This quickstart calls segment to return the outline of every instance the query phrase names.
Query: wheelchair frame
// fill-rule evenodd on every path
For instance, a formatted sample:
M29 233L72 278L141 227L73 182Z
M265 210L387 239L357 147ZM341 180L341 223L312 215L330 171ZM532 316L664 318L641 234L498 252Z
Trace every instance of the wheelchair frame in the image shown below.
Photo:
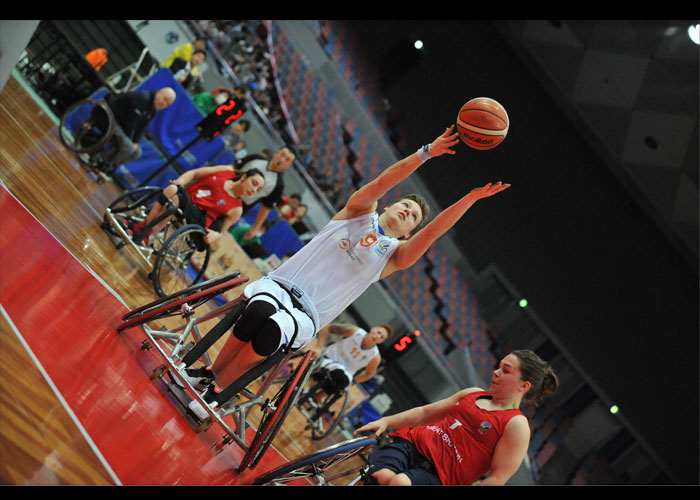
M366 477L368 469L368 465L356 466L337 472L327 473L330 469L351 458L366 452L378 444L378 439L371 437L358 437L309 454L288 462L253 479L253 485L281 486L304 479L316 486L332 486L335 482L351 476L354 478L344 486L354 486Z
M278 357L272 356L240 378L251 382L266 374L260 387L254 392L244 388L238 394L238 398L214 409L210 408L199 393L179 371L179 365L186 364L186 358L192 349L185 343L191 334L196 343L204 343L203 354L190 355L189 364L204 356L207 350L216 340L207 341L196 326L203 322L232 311L237 307L243 310L245 303L242 297L217 308L197 319L194 315L195 308L224 291L245 283L249 278L241 278L239 273L231 273L187 288L181 292L155 301L131 311L122 317L122 322L117 328L118 333L137 326L142 328L146 336L141 348L150 350L154 348L164 362L151 373L151 380L161 379L167 372L171 378L176 377L187 398L198 401L208 414L208 419L201 420L186 409L186 412L198 423L197 432L205 432L214 422L225 432L220 448L235 442L245 453L238 470L256 467L270 445L285 418L297 399L310 374L311 363L310 352L305 356L295 371L273 398L267 397L266 393L294 352L286 346L280 349ZM259 406L263 416L251 444L246 444L247 419L255 406ZM151 328L147 323L155 320L180 315L185 321L185 325L169 330ZM233 429L222 419L232 414L238 429ZM176 386L169 385L169 390L178 396ZM204 360L208 365L210 361L207 355ZM248 401L237 402L242 397Z
M101 226L105 231L119 239L115 244L118 249L128 245L135 250L140 259L145 263L149 271L148 277L153 281L154 290L162 298L172 293L165 290L161 278L163 266L170 265L170 259L182 266L183 272L190 265L199 266L191 283L196 283L204 277L211 254L211 248L202 239L204 255L201 263L192 263L188 252L194 252L195 248L190 245L184 248L185 253L180 256L180 250L170 251L174 247L190 244L187 239L193 235L199 234L203 238L208 233L205 227L195 224L187 224L182 211L168 200L164 213L142 228L144 234L166 218L171 218L161 233L166 236L153 235L154 241L160 244L159 250L152 245L142 245L142 239L136 240L128 234L124 226L134 222L141 222L146 219L153 201L162 192L162 188L155 186L142 186L118 196L106 209Z
M59 137L64 146L72 152L78 155L82 153L88 154L93 153L103 148L111 139L115 131L116 123L113 112L104 100L88 98L73 103L63 114L59 123ZM81 141L83 134L92 129L91 118L91 113L84 117L84 111L81 112L81 107L93 106L99 108L106 116L108 122L107 129L101 132L99 139L90 144L85 144ZM70 125L75 117L79 120L74 129ZM90 125L90 130L85 127Z
M304 416L308 423L305 429L311 429L311 436L313 440L319 440L324 438L334 431L344 416L348 406L351 383L340 393L326 394L321 402L316 402L314 397L321 388L322 382L314 382L309 389L303 391L296 406L300 413ZM320 371L320 366L323 358L322 356L313 360L311 367L311 378L316 373ZM323 428L323 419L325 414L331 414L334 419L328 427ZM332 406L342 398L341 408L336 412L329 411Z

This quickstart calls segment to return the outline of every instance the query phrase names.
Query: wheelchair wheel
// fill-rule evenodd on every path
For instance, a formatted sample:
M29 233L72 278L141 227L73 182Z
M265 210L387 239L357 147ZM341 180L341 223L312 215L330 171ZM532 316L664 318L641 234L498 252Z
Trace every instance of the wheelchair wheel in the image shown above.
M287 415L296 402L311 372L311 352L308 351L296 369L279 391L269 402L269 412L263 407L266 412L261 421L256 434L250 446L239 467L238 471L243 472L246 467L254 468L270 446Z
M152 321L182 314L182 306L186 304L194 309L222 293L247 282L249 278L243 277L236 271L190 287L176 294L161 298L131 311L126 314L121 318L123 322L117 327L118 331ZM223 314L237 304L238 300L234 300L217 309L206 316L203 320Z
M329 472L332 468L349 459L367 451L377 443L376 438L366 437L360 437L323 449L289 462L262 475L253 482L254 485L281 485L305 479L316 485L332 485L345 478L359 474L362 467L354 467L335 473Z
M164 297L197 283L203 278L211 255L211 248L203 239L207 232L202 226L192 224L181 227L174 232L167 238L158 252L155 261L152 276L155 291L159 296Z
M335 394L327 395L319 405L317 409L312 410L312 416L310 424L312 435L312 439L317 440L322 439L330 434L336 429L347 409L349 401L349 388L346 388L342 394Z
M101 150L111 139L114 133L116 122L112 111L104 100L85 99L72 104L62 115L59 126L59 135L61 141L67 149L76 154L84 153L89 154Z
M123 194L116 198L108 207L109 210L124 228L126 228L145 219L151 207L162 191L162 188L151 186L147 186L138 188ZM120 236L112 227L105 214L101 227L115 236Z

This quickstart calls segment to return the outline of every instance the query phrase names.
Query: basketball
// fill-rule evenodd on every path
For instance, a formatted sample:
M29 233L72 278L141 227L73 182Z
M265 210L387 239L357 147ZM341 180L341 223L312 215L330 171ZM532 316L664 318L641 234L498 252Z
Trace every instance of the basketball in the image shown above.
M493 99L486 97L479 97L471 100L462 106L457 117L457 130L463 142L470 147L479 150L486 150L494 148L503 142L508 132L509 126L508 114L502 105Z

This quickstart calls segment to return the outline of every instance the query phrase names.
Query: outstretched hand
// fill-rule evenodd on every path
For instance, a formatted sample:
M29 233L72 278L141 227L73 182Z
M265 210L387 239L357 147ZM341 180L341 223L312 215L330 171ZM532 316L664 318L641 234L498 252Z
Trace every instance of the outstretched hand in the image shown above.
M476 188L469 193L477 199L480 199L492 196L510 187L510 184L504 184L500 181L494 184L489 183L482 187Z
M459 135L457 132L453 133L454 125L449 126L445 132L433 141L430 146L431 157L436 157L445 154L455 154L455 150L450 149L459 142Z
M373 436L378 438L385 432L387 427L386 424L382 418L380 419L369 423L358 429L353 432L354 437L359 435L359 434L371 432Z

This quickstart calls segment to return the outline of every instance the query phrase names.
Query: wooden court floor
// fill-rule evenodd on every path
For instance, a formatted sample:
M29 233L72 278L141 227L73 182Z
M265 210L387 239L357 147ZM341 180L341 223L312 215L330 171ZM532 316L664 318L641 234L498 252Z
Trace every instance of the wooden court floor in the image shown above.
M40 105L29 90L13 77L9 79L0 96L0 180L3 186L58 243L108 289L107 297L114 296L115 314L154 300L155 294L142 263L126 250L117 250L99 226L105 207L122 192L112 182L98 183L62 145L58 139L55 118ZM154 466L152 477L125 472L133 444L125 444L116 466L109 457L120 455L120 446L117 442L108 454L98 447L44 368L17 330L4 306L0 318L0 374L3 380L0 392L0 483L6 485L103 485L126 484L178 484L178 479ZM274 449L269 462L258 465L258 471L346 439L338 433L321 442L312 441L304 427L303 417L293 410L273 444ZM137 374L111 380L118 397L126 398L125 394L152 394L154 383L148 380L148 374L137 370ZM216 465L226 472L225 477L210 484L243 484L230 470L239 457L233 452L229 458L216 457ZM116 366L132 362L125 353L116 349L112 361ZM0 255L0 280L12 274L4 255ZM187 436L195 454L204 438ZM140 399L128 402L142 412L147 412ZM215 460L211 457L201 457L203 468L210 467ZM165 413L176 411L171 408L154 408L152 412ZM242 275L251 263L241 261ZM159 452L154 451L153 459L157 461ZM140 387L139 392L132 390L134 384ZM168 448L166 439L159 447ZM60 297L64 301L70 301L71 297Z

